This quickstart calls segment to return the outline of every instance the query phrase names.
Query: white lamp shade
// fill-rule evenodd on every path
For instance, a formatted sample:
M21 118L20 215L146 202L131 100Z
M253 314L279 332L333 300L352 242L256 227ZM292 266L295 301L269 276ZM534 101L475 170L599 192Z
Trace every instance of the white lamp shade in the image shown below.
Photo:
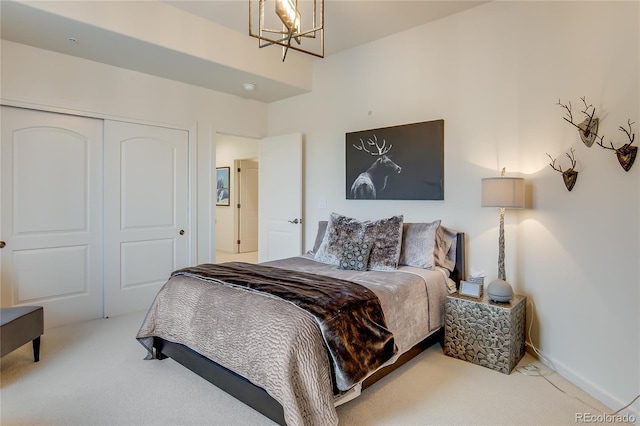
M523 209L525 204L524 197L524 179L512 177L495 177L493 178L484 178L481 182L482 186L481 191L481 203L482 207L493 207Z

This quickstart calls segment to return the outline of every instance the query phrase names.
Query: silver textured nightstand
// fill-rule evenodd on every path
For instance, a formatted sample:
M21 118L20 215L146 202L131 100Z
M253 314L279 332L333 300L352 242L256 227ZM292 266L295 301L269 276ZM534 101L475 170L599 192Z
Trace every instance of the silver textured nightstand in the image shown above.
M497 303L489 300L486 295L479 300L456 293L448 296L445 305L445 333L444 354L509 374L524 355L525 323L525 297L521 295L515 295L509 303Z

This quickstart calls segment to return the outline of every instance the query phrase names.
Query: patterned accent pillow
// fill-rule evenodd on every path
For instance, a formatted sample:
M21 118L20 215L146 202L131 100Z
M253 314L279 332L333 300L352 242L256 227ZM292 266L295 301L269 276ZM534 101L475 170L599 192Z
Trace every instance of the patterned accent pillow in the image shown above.
M403 230L402 245L399 264L409 266L432 270L436 264L436 256L439 254L437 237L441 222L440 219L429 223L403 223Z
M322 242L315 254L315 260L328 264L339 265L343 252L345 243L359 243L363 241L364 231L363 224L358 220L341 215L337 213L331 213Z
M371 249L371 247L368 243L364 242L362 243L349 243L345 244L342 258L339 265L339 269L350 270L363 271L367 270L368 261Z
M403 219L403 215L400 215L389 218L364 222L364 237L363 241L370 243L372 247L371 253L369 259L369 269L374 270L393 270L397 269L400 256L402 239Z

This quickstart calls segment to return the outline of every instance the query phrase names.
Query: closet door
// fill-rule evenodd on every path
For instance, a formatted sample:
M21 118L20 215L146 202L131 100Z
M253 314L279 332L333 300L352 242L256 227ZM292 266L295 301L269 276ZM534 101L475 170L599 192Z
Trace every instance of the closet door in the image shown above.
M105 315L110 316L148 309L160 287L164 284L173 270L187 266L189 241L188 210L188 132L180 130L105 120L105 222Z
M0 250L1 264L0 282L2 306L31 305L44 305L45 328L49 328L83 320L99 318L103 316L102 272L102 120L2 106L1 111L1 187L0 238L5 246Z

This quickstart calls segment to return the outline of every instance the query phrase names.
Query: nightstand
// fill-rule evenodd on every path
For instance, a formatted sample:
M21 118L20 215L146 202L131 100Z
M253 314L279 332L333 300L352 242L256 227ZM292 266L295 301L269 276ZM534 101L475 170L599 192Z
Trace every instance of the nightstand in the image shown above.
M477 299L456 293L448 296L445 303L445 331L444 354L474 363L506 374L510 373L524 355L525 323L525 296L515 295L509 303L497 303L489 300L487 296Z

